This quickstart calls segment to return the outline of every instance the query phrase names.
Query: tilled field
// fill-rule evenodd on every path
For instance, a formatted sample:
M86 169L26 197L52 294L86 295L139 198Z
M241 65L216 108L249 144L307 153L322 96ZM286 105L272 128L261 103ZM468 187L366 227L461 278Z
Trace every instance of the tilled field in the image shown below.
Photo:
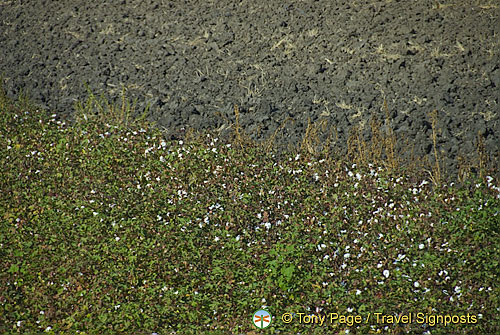
M480 141L494 161L500 156L500 2L492 0L464 1L335 1L155 1L149 0L93 2L80 0L40 1L0 1L0 71L8 94L14 96L24 91L38 104L67 115L74 111L74 101L87 98L86 83L94 94L103 93L111 99L117 98L125 86L129 97L138 99L139 110L150 104L150 118L172 135L180 133L186 128L227 130L235 118L233 106L238 105L241 111L240 122L244 129L256 139L268 138L284 123L276 138L278 146L297 144L306 132L308 121L327 124L320 138L331 135L335 142L334 148L345 151L348 136L356 126L370 139L370 119L385 120L384 99L387 103L392 128L398 138L412 147L414 155L433 157L432 125L428 112L438 110L437 145L449 172L457 171L458 156L475 157Z

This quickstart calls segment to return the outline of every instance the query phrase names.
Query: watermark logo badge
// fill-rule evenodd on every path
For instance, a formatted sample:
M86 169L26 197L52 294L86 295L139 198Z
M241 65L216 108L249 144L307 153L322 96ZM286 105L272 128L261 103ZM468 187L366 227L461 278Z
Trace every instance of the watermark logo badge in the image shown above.
M253 315L253 319L252 320L254 324L257 328L262 329L269 327L272 321L272 317L270 313L266 310L261 309L261 310L256 311Z

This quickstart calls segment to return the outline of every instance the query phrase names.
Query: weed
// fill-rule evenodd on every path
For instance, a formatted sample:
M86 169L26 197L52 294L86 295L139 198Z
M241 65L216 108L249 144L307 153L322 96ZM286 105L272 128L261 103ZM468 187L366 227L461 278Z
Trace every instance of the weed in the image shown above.
M437 110L432 111L434 112L429 113L431 119L432 137L433 146L434 160L434 166L431 171L427 170L425 171L428 172L431 179L433 183L437 186L441 185L441 169L439 161L439 158L437 150L437 132L436 127L438 114Z
M403 326L365 322L351 325L335 322L327 325L332 333L411 332L431 331L435 334L464 333L499 333L498 263L500 190L497 179L486 175L464 175L471 184L464 189L443 182L435 149L434 186L413 171L400 169L386 102L386 131L372 118L372 143L366 143L359 134L351 138L350 152L356 160L315 150L323 123L309 123L300 152L286 153L278 160L263 148L251 143L239 126L239 108L235 106L234 142L226 143L209 134L195 133L181 141L167 141L161 132L142 119L133 118L132 106L123 99L118 107L92 95L78 107L78 122L70 125L47 113L42 113L26 101L13 102L0 91L0 256L0 333L94 334L111 333L143 334L166 333L254 334L251 314L264 306L275 316L270 332L324 334L324 328L297 322L286 324L279 317L284 313L360 315L413 313L474 316L474 323L427 326L416 322ZM486 158L479 156L479 167L486 166Z

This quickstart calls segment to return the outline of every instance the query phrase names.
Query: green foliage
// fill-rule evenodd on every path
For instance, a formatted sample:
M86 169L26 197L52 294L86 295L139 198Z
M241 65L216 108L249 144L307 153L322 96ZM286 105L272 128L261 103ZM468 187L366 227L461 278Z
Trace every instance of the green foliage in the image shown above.
M25 101L12 102L0 93L0 265L0 333L96 334L111 333L142 334L165 333L255 334L250 315L265 305L275 317L270 332L324 334L326 329L315 325L281 322L282 313L346 314L373 314L426 313L460 315L469 313L483 316L475 324L427 327L434 334L465 333L491 334L499 332L499 196L493 178L485 177L461 188L440 183L439 187L394 170L367 164L318 158L313 152L313 142L304 142L308 150L278 159L256 146L248 146L240 132L235 146L205 135L184 143L165 141L161 133L139 120L131 121L127 102L120 110L92 96L87 104L79 105L84 116L71 125L56 120L48 113L39 111ZM373 323L350 326L338 323L325 326L337 334L349 328L353 333L386 332L393 333L422 332L422 324L384 325ZM106 122L106 110L112 111L112 122Z

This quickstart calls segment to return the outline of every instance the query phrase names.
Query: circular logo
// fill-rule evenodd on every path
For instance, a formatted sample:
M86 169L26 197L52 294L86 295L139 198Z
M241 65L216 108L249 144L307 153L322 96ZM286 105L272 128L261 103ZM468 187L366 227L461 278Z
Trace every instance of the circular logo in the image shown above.
M262 309L260 309L253 314L253 318L252 319L253 323L257 328L262 329L266 328L270 325L272 321L272 317L270 313L266 310Z

